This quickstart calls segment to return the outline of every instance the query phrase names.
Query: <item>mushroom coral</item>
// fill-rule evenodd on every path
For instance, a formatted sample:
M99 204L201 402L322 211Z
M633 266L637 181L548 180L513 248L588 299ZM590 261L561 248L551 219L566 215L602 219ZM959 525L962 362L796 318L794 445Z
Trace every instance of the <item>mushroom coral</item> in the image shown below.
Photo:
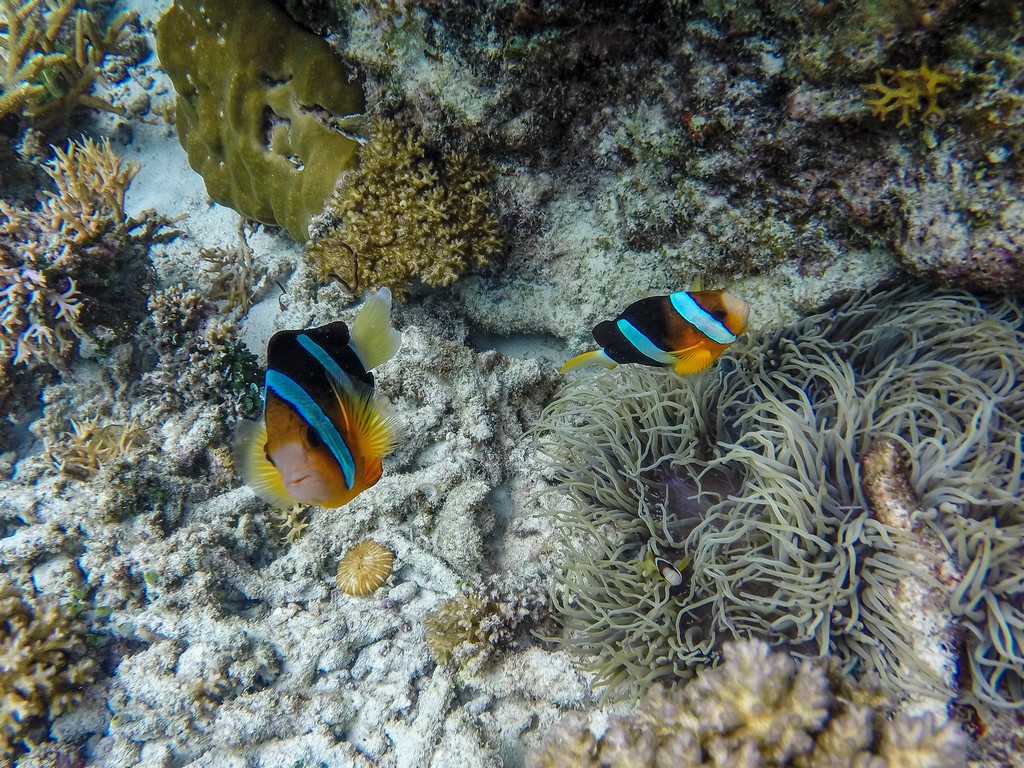
M949 679L920 655L912 628L890 604L906 580L941 581L940 564L925 565L922 532L942 539L962 580L944 591L942 612L965 627L961 682L979 700L997 707L1024 707L1024 500L1021 496L1024 461L1024 339L1021 307L1009 299L985 300L957 292L934 294L913 287L862 294L837 309L741 340L705 376L686 378L628 368L580 379L547 409L538 428L542 450L550 459L550 477L573 498L551 510L561 521L562 564L552 594L555 612L566 626L566 642L588 656L598 686L633 691L693 675L697 668L715 661L723 642L734 637L760 637L804 655L834 654L847 671L874 671L895 691L942 693ZM877 440L892 441L907 450L907 481L918 502L913 528L895 526L873 513L862 483L861 460Z

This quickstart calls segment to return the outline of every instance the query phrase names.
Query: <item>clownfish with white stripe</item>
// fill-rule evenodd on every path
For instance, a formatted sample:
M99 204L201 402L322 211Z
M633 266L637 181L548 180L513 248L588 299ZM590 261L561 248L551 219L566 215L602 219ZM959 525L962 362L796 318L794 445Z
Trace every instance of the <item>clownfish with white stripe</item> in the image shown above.
M341 321L306 330L286 330L275 333L268 343L263 422L241 422L236 431L234 446L235 465L246 484L271 505L286 509L296 504L339 507L376 483L382 475L382 459L395 444L397 433L395 421L374 393L374 379L370 371L392 357L401 345L401 333L390 324L391 294L385 287L368 298L350 328Z
M649 297L630 304L616 319L599 323L593 330L594 339L603 348L576 356L562 366L562 372L593 363L611 369L622 363L632 363L650 366L671 368L679 375L695 373L709 367L746 329L750 308L746 301L724 291L712 290L679 291L666 296Z

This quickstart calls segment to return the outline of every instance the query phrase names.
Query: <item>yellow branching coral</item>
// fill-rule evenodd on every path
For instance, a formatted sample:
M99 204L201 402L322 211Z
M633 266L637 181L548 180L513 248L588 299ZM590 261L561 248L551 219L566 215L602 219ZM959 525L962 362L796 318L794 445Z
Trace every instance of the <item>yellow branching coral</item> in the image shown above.
M56 450L48 449L55 468L76 479L85 480L90 478L99 470L103 463L124 454L144 441L145 433L136 423L111 423L100 425L97 419L85 419L81 421L71 421L71 432L66 434L68 444Z
M82 687L96 678L96 665L88 655L84 628L75 625L70 611L61 611L56 605L39 603L24 594L4 575L0 575L0 714L0 764L9 765L14 756L23 751L35 727L68 710L76 702Z
M27 0L19 4L11 0L0 0L0 117L19 111L35 124L46 124L65 119L78 105L109 111L120 111L108 102L89 94L105 56L120 49L138 17L133 11L121 13L100 33L95 27L92 14L79 6L78 0L62 0L45 4L42 0Z
M463 154L433 157L420 135L383 121L376 121L369 141L360 155L360 166L346 175L335 197L327 205L329 225L317 227L306 253L317 263L322 274L339 279L354 294L366 287L388 286L398 298L402 298L416 279L433 286L451 284L468 266L485 264L500 248L498 223L490 209L487 190L492 173L476 158Z
M922 120L926 121L930 118L940 118L946 111L938 106L937 95L949 90L956 90L960 87L952 76L942 71L941 67L930 69L924 60L921 65L918 69L883 69L877 75L874 83L861 86L866 90L874 90L878 92L878 98L865 98L865 104L872 108L871 114L884 121L890 113L899 110L901 118L897 126L910 126L910 111L918 112L923 108ZM890 80L889 84L882 82L882 74Z
M108 140L97 143L87 137L82 143L69 142L66 151L53 146L54 158L44 165L44 170L56 185L56 192L47 192L42 207L49 229L75 244L89 242L100 236L112 225L120 225L125 223L124 200L127 188L139 169L136 163L124 163L122 158L111 149Z

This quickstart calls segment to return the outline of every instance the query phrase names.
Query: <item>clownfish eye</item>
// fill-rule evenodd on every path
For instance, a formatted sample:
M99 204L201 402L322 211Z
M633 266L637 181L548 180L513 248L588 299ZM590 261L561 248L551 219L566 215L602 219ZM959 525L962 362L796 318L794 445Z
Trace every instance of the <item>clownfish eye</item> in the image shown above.
M306 431L306 439L309 446L314 449L321 447L323 442L318 432L311 426L307 426Z
M718 309L712 312L713 317L720 321L724 321L727 317L727 312L723 309Z

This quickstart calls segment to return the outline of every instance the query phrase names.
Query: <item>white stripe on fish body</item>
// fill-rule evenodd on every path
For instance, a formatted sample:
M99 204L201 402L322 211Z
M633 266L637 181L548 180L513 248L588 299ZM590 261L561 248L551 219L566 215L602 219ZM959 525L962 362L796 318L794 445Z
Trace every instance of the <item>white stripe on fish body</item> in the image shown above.
M634 348L643 355L663 365L674 365L675 359L673 355L657 346L627 320L623 318L615 322L619 331Z
M712 316L697 303L688 292L682 291L670 295L672 306L683 319L690 323L711 340L719 344L727 345L735 342L737 338L723 323Z

